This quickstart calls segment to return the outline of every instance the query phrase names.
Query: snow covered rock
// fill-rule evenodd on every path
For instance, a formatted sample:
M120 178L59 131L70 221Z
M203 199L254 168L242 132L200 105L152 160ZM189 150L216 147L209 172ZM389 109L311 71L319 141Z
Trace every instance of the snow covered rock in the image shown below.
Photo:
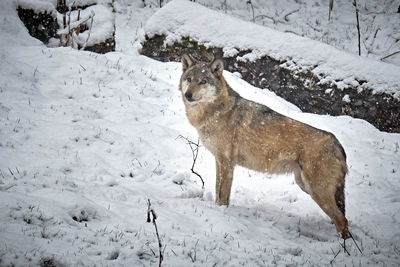
M79 49L100 53L106 53L111 51L115 51L115 18L112 8L112 2L109 0L83 0L77 1L63 0L59 1L47 0L18 0L18 14L31 35L51 47L62 46L70 46Z
M390 132L400 132L400 74L400 67L380 62L344 52L326 44L289 33L284 33L230 17L188 1L176 0L169 3L150 18L145 27L145 37L142 42L142 54L164 61L179 61L182 54L186 52L192 53L199 58L206 59L212 55L225 58L226 70L240 73L243 79L260 88L268 88L305 111L319 114L346 115L366 120L379 129ZM351 101L342 101L346 94Z

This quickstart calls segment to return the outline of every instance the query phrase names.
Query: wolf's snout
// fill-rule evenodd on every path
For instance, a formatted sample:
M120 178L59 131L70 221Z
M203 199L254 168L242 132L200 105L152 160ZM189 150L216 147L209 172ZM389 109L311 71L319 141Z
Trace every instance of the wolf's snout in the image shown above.
M185 95L186 99L190 102L193 102L194 101L193 96L191 92L186 92Z

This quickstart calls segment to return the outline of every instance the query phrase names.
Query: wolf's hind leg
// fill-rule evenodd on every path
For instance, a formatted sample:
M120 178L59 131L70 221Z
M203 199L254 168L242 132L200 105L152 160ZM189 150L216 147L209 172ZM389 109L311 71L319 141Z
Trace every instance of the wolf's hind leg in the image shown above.
M301 170L299 169L294 172L294 176L296 184L306 193L309 194L306 189L305 186L302 176Z
M349 238L350 236L348 229L348 222L344 214L341 209L344 208L344 201L342 206L338 204L336 198L337 190L342 190L345 188L339 188L335 185L328 185L321 183L312 183L310 186L310 194L313 199L320 207L331 219L335 225L338 232L341 233L342 238L345 239ZM344 194L343 192L338 194Z

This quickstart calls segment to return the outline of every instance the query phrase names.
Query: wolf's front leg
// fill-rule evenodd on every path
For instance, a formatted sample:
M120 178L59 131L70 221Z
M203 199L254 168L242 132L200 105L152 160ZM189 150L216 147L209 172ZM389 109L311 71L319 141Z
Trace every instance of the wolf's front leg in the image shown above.
M216 203L219 205L229 205L230 196L233 177L234 166L231 161L225 158L216 158Z

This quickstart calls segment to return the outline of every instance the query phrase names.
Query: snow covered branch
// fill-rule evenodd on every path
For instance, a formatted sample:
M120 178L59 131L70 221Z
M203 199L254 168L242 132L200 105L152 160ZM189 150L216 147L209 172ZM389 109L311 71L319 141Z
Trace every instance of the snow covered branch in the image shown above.
M65 28L58 30L57 33L59 35L60 41L62 46L69 46L74 47L78 45L76 41L75 40L78 35L79 35L81 26L85 24L90 20L90 24L89 31L87 38L82 48L83 49L85 48L90 37L91 30L93 25L93 19L96 13L92 10L90 15L83 17L85 18L80 18L80 12L78 12L78 16L76 21L71 22L71 7L70 10L68 14L68 22ZM66 14L64 14L65 18Z

